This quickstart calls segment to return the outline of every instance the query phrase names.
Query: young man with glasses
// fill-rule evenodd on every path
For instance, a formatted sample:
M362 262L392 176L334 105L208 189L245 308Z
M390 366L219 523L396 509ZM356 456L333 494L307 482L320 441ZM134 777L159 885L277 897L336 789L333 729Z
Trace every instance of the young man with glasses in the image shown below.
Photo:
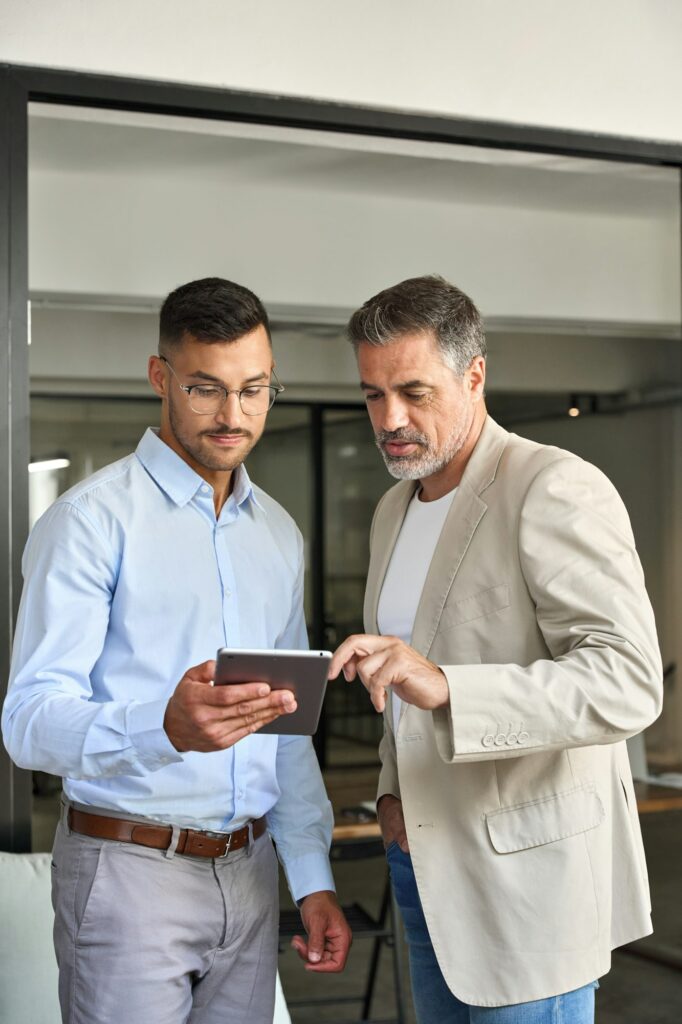
M302 604L303 562L301 534L281 506L250 482L243 462L263 433L267 413L282 387L276 379L267 315L255 294L221 278L182 285L168 296L161 309L159 354L149 358L149 382L161 401L161 429L146 431L135 453L101 470L60 497L35 526L24 557L24 587L2 726L7 747L17 765L64 776L65 805L54 846L53 895L63 1021L108 1024L117 1021L268 1024L272 1022L277 952L277 874L272 835L308 935L293 941L309 971L339 972L345 963L351 936L334 895L328 856L332 819L310 738L257 734L260 727L296 709L293 695L258 683L212 687L217 647L302 648L307 644Z

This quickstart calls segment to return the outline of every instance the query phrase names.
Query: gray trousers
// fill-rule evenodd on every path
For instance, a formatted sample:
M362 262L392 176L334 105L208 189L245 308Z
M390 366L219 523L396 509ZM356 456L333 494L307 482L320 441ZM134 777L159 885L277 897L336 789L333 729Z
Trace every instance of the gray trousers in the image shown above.
M53 852L53 905L55 912L54 940L59 968L59 993L63 1024L255 1024L272 1024L277 960L278 896L276 856L268 834L221 860L174 855L129 844L96 839L70 832L62 820L58 826Z

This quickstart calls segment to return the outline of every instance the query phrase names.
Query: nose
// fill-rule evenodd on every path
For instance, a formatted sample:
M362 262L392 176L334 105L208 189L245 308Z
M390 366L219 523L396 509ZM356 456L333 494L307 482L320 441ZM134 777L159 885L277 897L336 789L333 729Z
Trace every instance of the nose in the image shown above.
M216 421L221 424L234 427L241 423L243 416L239 399L239 394L235 391L230 391L227 396L222 406L215 415Z
M407 408L405 404L398 395L393 395L389 394L384 399L381 420L381 428L386 431L391 432L409 425L409 417Z

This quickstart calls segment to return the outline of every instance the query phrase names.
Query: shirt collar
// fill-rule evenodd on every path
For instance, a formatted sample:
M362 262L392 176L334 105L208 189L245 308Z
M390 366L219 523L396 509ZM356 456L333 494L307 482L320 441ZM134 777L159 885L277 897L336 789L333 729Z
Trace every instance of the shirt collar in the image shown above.
M136 448L136 456L153 479L175 504L182 507L190 501L205 482L176 452L160 439L158 429L149 427ZM235 504L239 507L250 500L262 511L263 507L256 496L245 466L241 464L234 472L232 494Z

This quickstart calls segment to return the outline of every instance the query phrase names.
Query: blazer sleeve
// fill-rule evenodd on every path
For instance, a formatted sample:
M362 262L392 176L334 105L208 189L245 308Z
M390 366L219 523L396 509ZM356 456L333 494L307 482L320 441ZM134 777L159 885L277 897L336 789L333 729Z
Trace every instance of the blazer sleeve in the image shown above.
M564 457L541 470L531 482L520 510L518 543L521 568L550 657L527 664L485 664L443 667L450 690L450 707L433 713L439 756L449 762L520 756L543 751L616 742L640 732L660 714L662 700L662 668L653 615L625 506L610 481L592 465L574 457ZM505 744L495 744L501 731Z
M394 735L384 722L384 733L379 746L379 754L381 765L377 790L377 802L385 795L392 795L401 800ZM387 707L391 708L390 700Z

